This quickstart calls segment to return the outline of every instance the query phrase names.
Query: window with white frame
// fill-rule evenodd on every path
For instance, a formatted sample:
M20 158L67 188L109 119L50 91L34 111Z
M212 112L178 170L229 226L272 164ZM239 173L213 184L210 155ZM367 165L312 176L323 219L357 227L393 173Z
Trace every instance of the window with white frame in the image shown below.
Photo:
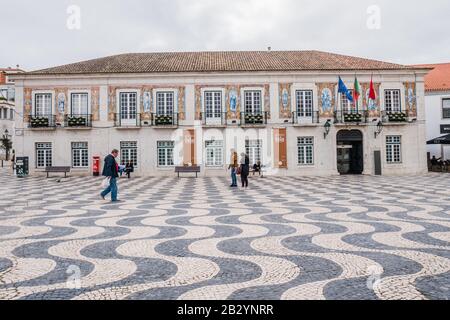
M353 104L348 98L346 93L341 93L340 96L341 110L345 112L346 113L351 113L353 110L354 112ZM350 95L353 96L353 90L348 90Z
M313 165L314 163L314 138L312 137L298 137L298 141L297 145L298 149L298 164L301 165Z
M160 167L166 167L173 166L174 164L173 156L174 152L174 141L158 141L157 143L158 165Z
M52 94L50 93L39 93L35 95L35 116L48 116L52 114Z
M174 112L174 92L157 92L156 95L156 113L159 115L172 115Z
M77 168L85 168L89 166L88 147L88 143L86 142L73 142L71 143L72 153L72 167Z
M137 93L135 92L121 92L119 96L120 104L120 109L121 119L127 120L128 119L136 119L137 113Z
M262 111L261 90L250 90L248 91L244 91L244 109L246 114L254 115L256 114L260 114L263 112Z
M223 156L224 152L223 145L223 141L213 140L208 140L210 141L205 141L206 159L206 166L210 167L214 167L223 166Z
M385 95L385 110L388 112L401 112L401 97L400 90L393 90L389 89L384 91Z
M450 98L446 98L442 99L442 109L443 119L450 119Z
M386 159L387 163L401 163L402 161L401 148L401 136L387 136L386 139Z
M14 109L10 109L10 119L13 120L14 120Z
M51 166L52 166L52 143L36 143L36 168L45 168Z
M250 165L258 164L257 163L262 161L261 157L262 153L262 140L246 140L246 145L245 143L246 149L246 153L249 157L250 163Z
M138 166L137 159L137 142L135 141L124 141L120 142L120 148L121 156L120 160L122 165L126 165L130 160L134 167Z
M221 117L222 109L222 92L220 91L205 91L204 94L204 105L206 118L219 118Z
M313 91L311 90L297 90L296 92L296 96L297 116L300 117L312 117L313 111Z
M74 115L87 115L88 113L88 94L86 93L72 93L71 96L71 114Z

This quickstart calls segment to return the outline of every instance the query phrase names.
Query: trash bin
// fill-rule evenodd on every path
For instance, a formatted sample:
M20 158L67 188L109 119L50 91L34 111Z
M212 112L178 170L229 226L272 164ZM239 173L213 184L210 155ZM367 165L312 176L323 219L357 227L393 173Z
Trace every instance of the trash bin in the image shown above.
M94 156L93 159L93 176L99 176L100 174L100 157L98 156Z

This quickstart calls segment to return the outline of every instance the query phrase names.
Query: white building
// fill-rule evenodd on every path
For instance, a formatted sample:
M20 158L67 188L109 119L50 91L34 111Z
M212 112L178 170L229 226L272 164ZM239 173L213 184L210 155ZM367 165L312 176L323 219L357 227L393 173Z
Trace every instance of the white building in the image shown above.
M127 54L97 59L23 74L15 76L17 108L25 117L16 117L17 156L29 156L31 174L42 172L46 166L72 166L75 173L92 175L92 158L99 155L102 159L114 148L120 149L120 162L133 160L138 175L174 175L174 166L199 164L204 175L226 175L231 149L250 154L251 164L261 160L269 174L302 176L329 175L348 173L399 175L423 173L427 171L424 102L424 76L430 69L406 66L315 51L270 52L216 52ZM356 73L363 92L356 108L338 91L338 75L352 89ZM375 101L368 99L371 77L378 97Z
M20 69L6 68L0 68L0 137L7 133L13 137L14 132L15 116L15 100L14 81L10 79L10 75L11 75L23 72L24 71ZM0 159L5 159L5 150L0 148Z
M435 64L420 66L418 67L425 67L434 68L425 78L425 105L427 124L427 140L431 140L443 136L450 134L450 63L444 64ZM428 145L428 151L431 157L439 158L443 156L443 160L450 160L450 146L446 145Z

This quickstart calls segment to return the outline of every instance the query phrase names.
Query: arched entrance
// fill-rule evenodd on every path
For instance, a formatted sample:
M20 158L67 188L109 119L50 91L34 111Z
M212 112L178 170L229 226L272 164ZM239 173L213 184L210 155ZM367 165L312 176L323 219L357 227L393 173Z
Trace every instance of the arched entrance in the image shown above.
M362 174L364 170L363 147L363 135L361 131L357 130L342 130L337 133L337 169L340 174Z

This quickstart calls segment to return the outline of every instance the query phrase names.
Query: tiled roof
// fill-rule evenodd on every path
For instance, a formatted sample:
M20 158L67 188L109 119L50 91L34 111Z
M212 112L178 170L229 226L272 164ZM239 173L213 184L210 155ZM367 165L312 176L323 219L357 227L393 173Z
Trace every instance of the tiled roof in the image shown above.
M450 91L450 63L444 63L440 64L417 65L416 67L435 68L425 76L425 87L426 91L430 92L435 91Z
M235 51L233 52L179 52L157 53L134 53L117 55L86 61L30 72L27 74L88 74L111 73L163 73L186 72L239 72L262 71L274 71L343 70L402 70L413 69L412 67L373 60L316 51Z

